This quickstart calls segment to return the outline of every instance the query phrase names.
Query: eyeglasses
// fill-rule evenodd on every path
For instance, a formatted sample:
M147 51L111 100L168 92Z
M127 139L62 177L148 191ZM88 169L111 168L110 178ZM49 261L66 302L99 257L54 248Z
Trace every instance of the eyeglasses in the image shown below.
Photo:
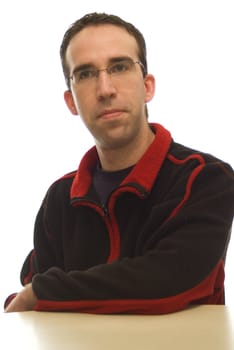
M134 69L135 64L139 64L143 72L144 75L145 73L145 68L143 64L139 61L133 61L133 60L129 58L125 58L113 63L111 63L107 68L101 69L97 69L89 66L87 67L82 68L82 67L77 69L73 73L69 78L69 79L73 80L74 83L78 85L89 83L96 80L99 76L100 72L105 71L112 77L114 78L118 78L122 79L127 77L128 73L132 72Z

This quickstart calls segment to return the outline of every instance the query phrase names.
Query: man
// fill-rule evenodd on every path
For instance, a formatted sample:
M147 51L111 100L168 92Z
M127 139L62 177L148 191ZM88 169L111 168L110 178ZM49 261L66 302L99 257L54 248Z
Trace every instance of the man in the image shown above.
M134 26L115 16L95 13L85 16L73 24L65 34L61 47L61 58L68 89L63 96L71 113L80 115L95 141L95 146L85 154L77 171L70 173L58 180L49 188L36 219L34 237L34 248L26 259L21 272L21 280L24 287L22 291L9 297L5 304L6 312L30 310L71 311L98 313L134 313L157 314L177 311L195 303L224 304L224 266L234 209L234 175L230 166L210 155L192 150L173 141L169 132L159 124L148 124L146 103L154 97L155 83L154 77L147 73L146 50L143 36Z

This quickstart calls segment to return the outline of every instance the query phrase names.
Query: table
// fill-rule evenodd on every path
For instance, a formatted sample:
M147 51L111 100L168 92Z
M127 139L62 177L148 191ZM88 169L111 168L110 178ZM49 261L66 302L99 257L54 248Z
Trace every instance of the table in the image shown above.
M1 334L0 339L0 349L39 350L74 350L117 350L134 350L172 350L234 350L234 310L230 310L225 306L195 306L179 312L165 315L97 315L73 313L39 312L35 311L16 313L0 313Z

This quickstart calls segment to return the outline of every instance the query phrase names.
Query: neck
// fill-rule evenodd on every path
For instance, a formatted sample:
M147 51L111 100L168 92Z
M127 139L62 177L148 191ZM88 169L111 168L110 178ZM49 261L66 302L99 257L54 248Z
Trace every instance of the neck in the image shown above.
M147 130L136 138L132 141L127 144L114 148L103 148L97 145L97 150L102 168L103 170L110 171L115 171L127 168L136 164L143 155L150 145L154 139L155 135L151 129L147 126Z

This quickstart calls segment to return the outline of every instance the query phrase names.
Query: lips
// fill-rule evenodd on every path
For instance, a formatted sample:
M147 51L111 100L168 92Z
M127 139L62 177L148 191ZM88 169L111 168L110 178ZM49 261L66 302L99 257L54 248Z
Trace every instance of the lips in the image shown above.
M102 111L98 116L98 118L109 119L116 118L120 116L124 111L119 109L106 109Z

